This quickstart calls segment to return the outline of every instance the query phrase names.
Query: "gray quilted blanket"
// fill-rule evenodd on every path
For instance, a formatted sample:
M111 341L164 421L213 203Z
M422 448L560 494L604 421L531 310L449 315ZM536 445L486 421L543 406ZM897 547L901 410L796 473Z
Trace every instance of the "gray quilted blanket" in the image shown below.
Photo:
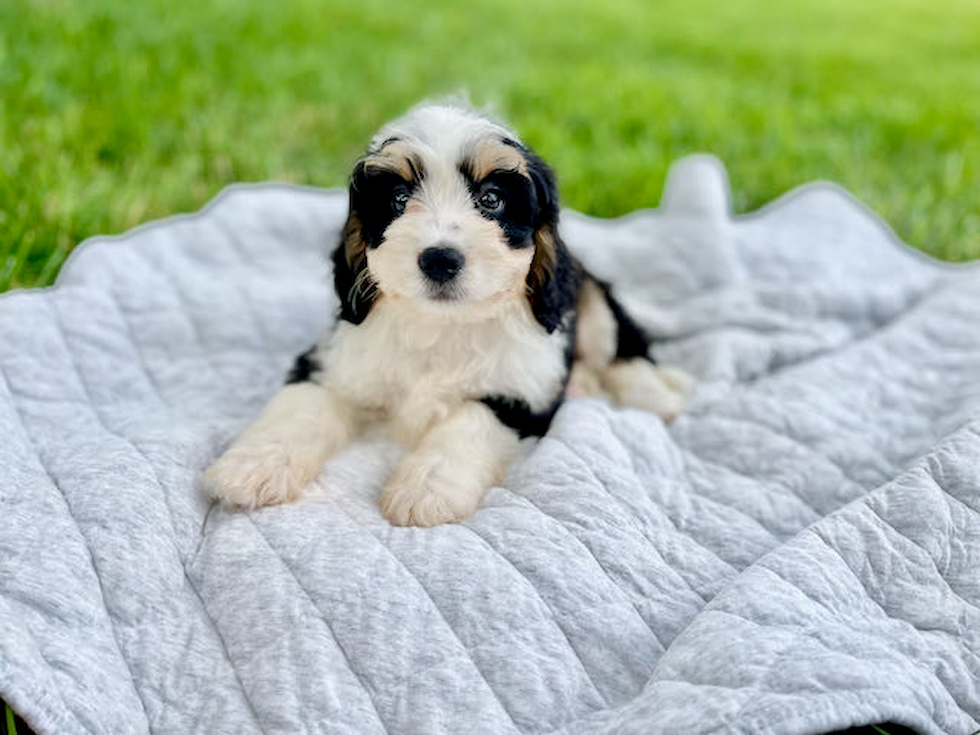
M694 157L674 166L660 208L605 222L566 212L563 229L570 245L616 292L641 323L661 338L656 355L699 376L692 409L668 428L653 416L586 399L567 402L544 440L528 440L521 458L468 522L431 529L393 528L377 512L377 494L401 450L380 441L359 443L328 464L306 502L245 514L213 509L194 490L197 475L277 388L293 356L311 343L333 318L325 252L346 213L345 193L272 185L232 187L200 214L167 220L80 247L52 289L7 293L0 304L0 693L38 733L811 733L888 720L928 733L971 734L980 721L980 268L940 266L910 250L861 205L833 185L808 185L750 216L731 217L723 171L713 159Z

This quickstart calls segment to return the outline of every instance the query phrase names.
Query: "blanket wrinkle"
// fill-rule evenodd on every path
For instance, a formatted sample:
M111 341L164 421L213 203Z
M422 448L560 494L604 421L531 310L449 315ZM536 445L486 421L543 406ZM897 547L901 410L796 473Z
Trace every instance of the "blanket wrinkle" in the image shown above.
M109 426L99 409L98 403L94 401L86 378L74 357L71 362L79 383L86 395L88 405L92 407L92 414L101 428L107 433L118 438L129 445L140 457L154 480L166 510L166 515L169 522L173 541L179 538L169 495L157 472L155 465L140 447L135 439L129 438ZM248 699L247 694L230 657L219 630L207 610L198 590L186 570L185 562L179 547L173 542L172 547L181 569L181 574L193 593L206 622L219 643L224 656L237 684L241 688L244 700L261 731L258 719ZM71 343L58 312L55 308L53 312L53 321L57 327L66 352L72 354ZM148 374L141 360L137 359L144 373ZM157 399L163 404L162 396L156 391ZM136 676L130 667L130 674L136 682ZM148 380L149 384L155 388L153 380ZM144 712L149 717L144 701ZM135 689L139 695L139 686ZM137 347L136 354L140 355Z
M51 484L58 492L64 504L69 510L68 514L74 522L74 527L85 548L88 555L89 567L94 575L100 596L105 598L104 586L88 536L83 532L81 527L71 510L70 502L67 495L56 478L42 460L40 453L36 453L36 457ZM118 660L122 662L129 674L129 684L135 684L135 679L131 665L123 654L112 618L107 616L111 634ZM135 717L141 717L142 721L148 723L150 718L145 703L137 687L132 685L132 692L137 698L141 707L140 712L134 713ZM51 672L58 672L58 667L47 660L40 645L34 645L33 647L51 668ZM25 436L33 443L31 436L22 415L17 416ZM1 370L5 385L10 393L9 382ZM74 716L75 712L67 713ZM5 599L11 599L7 595ZM15 403L14 408L18 410Z
M494 546L470 524L462 523L461 527L466 528L473 536L477 538L492 552L504 561L532 589L534 594L549 611L557 629L561 632L569 648L573 653L595 693L602 701L603 705L608 706L609 702L599 689L580 654L558 617L553 607L539 590L535 589L533 584L513 561L498 548Z
M378 720L386 732L391 732L377 708L376 697L363 675L357 668L331 626L329 619L322 611L315 601L294 570L286 561L262 530L260 524L249 518L256 533L264 542L268 548L278 560L281 565L289 574L302 594L312 607L318 611L320 619L328 631L341 654L350 672L360 683L364 690Z
M921 636L924 631L913 622L902 619L897 619L887 611L882 603L875 594L876 590L871 589L865 584L858 573L846 560L839 549L834 545L818 531L813 530L813 535L820 539L830 551L839 558L854 580L870 591L868 598L879 610L883 619L894 620L904 623L913 631L910 635ZM929 668L925 662L911 659L910 665L919 669L929 676L934 678L942 684L941 677L933 670ZM958 701L958 694L950 690L950 695L965 712L970 704Z
M595 486L601 489L604 495L614 502L625 513L622 517L630 528L636 531L646 542L650 550L656 554L661 564L668 569L672 579L681 581L693 595L697 597L699 602L702 606L707 603L703 596L695 589L691 583L676 570L666 565L663 556L653 541L647 529L634 516L628 515L629 510L624 501L611 491L605 482L599 477L595 468L589 464L561 439L559 435L553 435L548 438L553 439L566 447L569 458L574 458L591 476L595 481ZM631 468L634 477L639 483L639 477L633 462ZM614 435L616 430L611 430Z
M586 550L602 573L610 579L615 579L615 575L611 573L607 565L600 560L592 546L578 533L573 529L580 528L584 535L588 529L580 523L578 519L563 520L552 514L542 509L538 502L528 496L529 501L542 513L558 519L565 531L576 540L581 547ZM666 650L666 646L649 620L641 611L634 598L630 593L635 591L633 585L629 585L628 589L623 590L625 596L637 615L649 629L661 650ZM542 438L541 442L553 442L561 445L566 451L566 457L575 457L581 467L585 468L596 481L595 485L602 485L590 467L580 460L566 444L552 434ZM639 531L631 522L627 521L631 529Z
M446 617L439 605L419 575L415 574L384 540L378 534L373 533L379 547L383 549L409 577L413 578L445 626L452 634L456 642L465 653L473 669L478 672L489 690L493 693L502 710L506 713L514 730L520 730L514 720L514 716L506 706L480 666L473 656L470 646L467 646ZM334 504L349 518L342 506ZM459 528L466 528L465 524L460 524ZM483 544L488 548L493 552L493 548ZM472 535L479 539L478 535Z

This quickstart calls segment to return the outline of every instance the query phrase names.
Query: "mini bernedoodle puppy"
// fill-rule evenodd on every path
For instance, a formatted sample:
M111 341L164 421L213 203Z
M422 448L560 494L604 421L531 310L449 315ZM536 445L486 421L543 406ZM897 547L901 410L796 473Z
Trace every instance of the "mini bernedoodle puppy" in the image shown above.
M691 381L681 372L658 367L648 355L648 339L613 298L607 285L588 274L569 252L558 234L559 203L554 174L514 133L488 117L461 106L425 104L382 129L354 169L350 180L348 220L333 256L335 290L340 302L339 320L319 345L299 357L286 383L257 419L203 475L205 491L228 505L250 508L296 500L329 458L347 445L365 425L383 422L409 451L388 479L380 498L381 513L393 524L427 526L464 519L473 513L486 490L501 480L523 437L544 435L566 394L594 394L601 388L619 404L643 408L670 420L683 408Z

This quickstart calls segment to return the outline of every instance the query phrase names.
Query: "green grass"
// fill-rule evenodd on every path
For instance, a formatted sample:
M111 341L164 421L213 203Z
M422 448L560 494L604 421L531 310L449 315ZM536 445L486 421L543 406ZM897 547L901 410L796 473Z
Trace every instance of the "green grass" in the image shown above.
M4 703L3 706L4 711L3 730L4 735L17 735L18 729L16 723L16 718L10 707Z
M974 0L789 0L718 0L702 3L677 0L508 0L467 3L445 0L420 3L362 0L272 2L127 0L5 0L0 3L0 289L50 283L71 247L87 236L121 231L151 218L198 208L230 181L275 179L322 185L342 185L350 165L376 127L421 98L467 88L476 103L493 102L559 171L566 205L597 215L614 215L657 202L668 162L694 150L717 153L730 168L737 211L753 208L797 184L815 178L836 179L888 219L905 240L950 261L980 257L980 5Z

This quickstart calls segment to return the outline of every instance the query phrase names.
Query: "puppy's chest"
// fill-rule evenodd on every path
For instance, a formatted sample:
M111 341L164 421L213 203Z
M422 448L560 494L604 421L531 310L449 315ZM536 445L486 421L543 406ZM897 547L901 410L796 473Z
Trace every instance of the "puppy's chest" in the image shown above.
M328 376L336 388L365 408L379 410L390 416L411 412L444 412L460 402L495 395L520 398L537 410L550 405L560 392L566 370L563 334L548 334L534 322L496 320L479 324L431 325L379 318L355 326L346 324L339 327L325 361Z

